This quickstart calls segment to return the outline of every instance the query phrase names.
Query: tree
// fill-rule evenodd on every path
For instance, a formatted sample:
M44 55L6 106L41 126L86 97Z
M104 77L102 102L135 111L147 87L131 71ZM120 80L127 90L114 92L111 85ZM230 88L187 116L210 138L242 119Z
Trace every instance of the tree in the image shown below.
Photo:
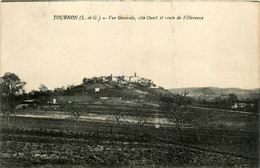
M1 87L1 93L5 93L7 96L10 95L17 95L21 93L22 93L23 89L23 88L26 83L22 81L21 80L17 75L13 73L7 72L7 74L6 72L2 78L1 76L1 83L0 81Z
M53 92L54 95L63 95L65 90L67 89L63 86L62 87L58 88L60 87L55 88Z
M74 118L76 122L77 127L80 123L80 120L79 120L82 114L83 116L84 112L89 112L88 108L86 107L88 106L82 106L78 105L75 101L75 104L69 105L68 111L70 114L72 119Z
M222 134L222 142L224 145L226 137L227 132L226 134L227 126L227 125L225 121L221 121L221 120L217 122L217 127L221 130Z
M121 113L121 112L117 114L112 115L114 114L110 115L112 116L109 115L106 120L106 124L110 127L110 133L112 137L113 135L113 130L117 123L118 127L120 123Z
M3 77L0 78L0 85L1 97L2 107L4 107L3 112L4 112L4 116L2 117L7 117L7 120L9 120L9 111L14 112L15 106L15 96L16 96L23 93L23 88L26 83L22 81L21 80L17 75L13 73L8 72L6 73L5 73Z
M47 92L48 90L48 89L44 84L40 84L39 89L40 92Z
M43 106L46 101L47 101L48 97L48 89L44 84L40 84L39 88L40 94L39 95L39 99L43 110Z
M67 85L67 90L69 90L75 87L73 84L71 85Z
M181 94L173 95L169 96L161 97L160 106L161 110L166 114L168 119L171 121L173 121L179 133L181 140L183 140L183 133L184 127L186 124L190 119L190 117L188 107L191 103L190 99L187 97L188 93L186 90Z
M145 124L147 124L147 116L145 116L145 111L143 109L143 105L140 106L142 107L138 107L131 109L133 110L133 114L135 114L135 119L136 121L134 123L138 130L140 138L142 134L142 130ZM140 102L140 99L137 100Z
M115 114L109 115L106 120L106 124L110 127L110 133L112 137L113 135L113 130L116 124L119 126L120 125L120 121L122 112L120 111ZM109 106L110 112L114 111L113 110L112 106Z
M228 96L228 101L230 104L231 105L232 105L238 101L238 98L236 94L234 93L230 93Z
M71 112L72 112L71 115L75 118L77 126L78 124L79 126L79 120L81 113L81 111L78 105L76 104L75 108L73 108Z
M204 118L200 113L198 110L194 110L193 113L192 117L191 124L195 129L195 130L197 137L198 142L202 141L201 140L199 131L206 125L203 119Z
M89 80L85 77L84 79L83 77L83 84L87 84Z

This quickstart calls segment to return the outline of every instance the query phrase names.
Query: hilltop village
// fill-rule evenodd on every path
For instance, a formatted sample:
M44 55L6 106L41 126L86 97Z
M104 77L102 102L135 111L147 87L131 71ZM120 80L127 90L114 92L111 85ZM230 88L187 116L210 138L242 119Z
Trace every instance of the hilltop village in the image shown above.
M137 76L135 72L134 76L123 76L125 75L117 76L113 76L112 74L109 76L105 76L89 78L84 78L83 81L81 85L73 86L65 91L63 95L71 95L71 96L76 94L80 95L84 95L86 100L87 96L91 97L95 99L107 99L112 97L123 98L127 99L128 98L142 98L147 97L152 90L162 89L163 91L162 87L159 87L154 84L152 80Z
M117 84L119 86L128 86L132 84L140 84L140 85L149 87L154 88L159 88L149 79L148 79L141 77L137 76L135 72L134 76L123 76L125 75L117 76L113 76L112 74L109 76L105 76L89 78L84 78L83 81L83 85L85 85L85 86L89 84L100 83L113 84Z

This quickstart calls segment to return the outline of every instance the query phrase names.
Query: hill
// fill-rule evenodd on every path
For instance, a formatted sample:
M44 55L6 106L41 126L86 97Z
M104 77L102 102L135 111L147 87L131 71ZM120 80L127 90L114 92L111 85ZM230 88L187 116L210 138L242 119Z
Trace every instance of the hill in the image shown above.
M149 102L158 101L158 98L162 95L167 95L171 94L169 91L161 87L157 86L150 79L142 78L144 77L139 77L135 75L133 76L105 76L89 78L84 78L82 84L68 88L62 91L57 95L53 97L57 99L57 103L66 103L71 102L85 103L91 101L102 100L100 101L123 100L133 100Z
M249 89L231 88L227 88L209 87L191 87L187 88L178 88L168 89L171 93L175 94L183 92L185 90L189 91L189 96L194 97L199 97L205 99L212 99L216 97L225 97L229 95L227 94L234 93L238 96L239 99L244 99L251 98L249 99L259 98L260 92L260 88L256 89Z

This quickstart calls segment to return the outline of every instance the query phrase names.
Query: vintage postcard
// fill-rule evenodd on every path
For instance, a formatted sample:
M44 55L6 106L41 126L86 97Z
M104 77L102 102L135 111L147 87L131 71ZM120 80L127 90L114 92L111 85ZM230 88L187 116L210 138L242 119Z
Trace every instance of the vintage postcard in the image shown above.
M0 167L207 167L259 167L259 97L260 93L259 44L259 2L104 2L86 2L82 1L70 2L7 2L0 3L1 22L0 29L0 116L1 143L0 152Z

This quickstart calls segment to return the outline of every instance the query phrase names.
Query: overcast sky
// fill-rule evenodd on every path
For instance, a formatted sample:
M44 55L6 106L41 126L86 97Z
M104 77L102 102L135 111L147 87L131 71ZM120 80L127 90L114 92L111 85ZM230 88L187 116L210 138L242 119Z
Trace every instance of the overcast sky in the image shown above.
M212 86L225 88L234 87L250 89L259 87L259 9L257 3L250 3L246 5L242 3L229 3L225 5L221 3L180 4L162 3L157 4L151 3L142 4L112 3L107 4L103 3L96 4L92 3L71 3L67 4L55 3L28 3L14 4L6 3L2 4L1 56L1 76L6 72L12 72L16 74L23 80L27 82L26 90L37 89L41 83L52 89L70 84L80 84L83 78L104 75L133 75L135 71L139 76L151 79L156 84L165 88L198 87ZM53 21L53 14L91 15L96 14L104 16L113 15L133 15L137 17L142 15L163 16L191 15L205 17L202 21L189 20L173 21L102 21L98 23L94 21Z

